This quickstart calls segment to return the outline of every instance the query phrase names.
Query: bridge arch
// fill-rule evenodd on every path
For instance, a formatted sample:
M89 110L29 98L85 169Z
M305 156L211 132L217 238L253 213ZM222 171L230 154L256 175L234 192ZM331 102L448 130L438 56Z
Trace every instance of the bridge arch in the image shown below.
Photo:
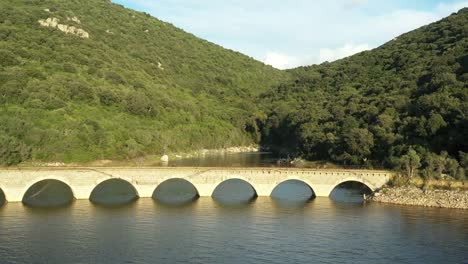
M316 197L316 194L312 186L308 182L301 179L287 179L277 184L272 191L270 195L273 198L279 200L299 202L299 201L303 202L308 201Z
M199 198L200 196L199 192L193 183L185 179L181 178L171 178L164 181L157 186L152 194L152 198L157 201L167 204L185 204L193 201Z
M22 195L22 201L26 206L37 207L53 207L69 205L75 200L75 196L70 184L62 178L58 177L50 177L45 178L37 179L32 183L28 184L25 190Z
M133 184L128 180L124 178L110 178L99 181L97 185L93 189L88 199L93 203L100 205L117 205L130 203L138 199L139 195L137 190Z
M249 202L258 197L257 192L254 186L248 179L240 178L228 178L214 184L215 187L211 197L217 201L223 203L232 203L236 204Z
M376 191L378 189L371 183L370 183L363 179L358 177L347 177L347 178L337 181L333 184L333 188L331 189L330 194L335 188L344 183L351 182L355 182L360 183L370 189L372 193Z
M377 189L370 183L360 178L349 178L338 181L336 183L328 196L332 200L336 202L345 203L362 203L366 201L366 196L371 194Z

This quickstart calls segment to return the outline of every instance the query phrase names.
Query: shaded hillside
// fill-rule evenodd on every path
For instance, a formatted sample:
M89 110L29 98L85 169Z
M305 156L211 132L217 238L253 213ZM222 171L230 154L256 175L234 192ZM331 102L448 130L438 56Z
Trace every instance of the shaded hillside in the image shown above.
M296 80L276 87L263 95L261 100L268 112L268 118L263 124L263 144L282 152L311 159L322 159L352 165L382 167L412 167L407 164L419 165L417 160L428 175L447 173L453 176L463 176L463 170L459 169L458 164L467 166L468 138L468 9L465 8L452 16L399 37L378 48L335 62L290 70Z
M146 154L202 148L214 148L236 145L248 144L259 140L255 121L259 112L252 102L254 97L277 83L288 75L245 56L200 39L169 24L158 20L146 14L130 10L103 0L68 1L62 0L0 0L0 151L1 163L12 164L25 160L84 161L105 158L126 158Z

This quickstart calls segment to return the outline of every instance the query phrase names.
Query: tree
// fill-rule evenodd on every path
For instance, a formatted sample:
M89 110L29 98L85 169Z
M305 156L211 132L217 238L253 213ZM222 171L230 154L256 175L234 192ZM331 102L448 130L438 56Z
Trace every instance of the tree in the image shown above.
M460 167L458 162L456 159L448 158L447 158L445 167L447 172L451 177L456 178L457 176L458 171Z
M18 164L25 160L29 159L31 153L31 149L22 142L17 140L16 138L11 137L2 135L0 138L0 164L3 164L9 166Z
M468 168L468 153L467 153L460 151L459 154L460 160L460 164L466 171Z
M401 157L401 161L406 171L406 173L407 177L411 179L414 175L417 170L421 166L420 159L419 155L417 153L414 149L410 148L407 154Z
M442 151L440 155L438 155L435 161L436 167L436 169L438 174L437 176L441 179L446 168L447 162L448 153L446 151Z
M428 121L427 122L427 129L429 133L427 134L431 135L435 135L439 129L440 129L446 126L447 124L441 115L437 113L432 113Z
M353 157L353 160L355 160L359 163L366 161L371 154L372 153L372 149L374 145L374 138L372 133L366 129L356 128L352 128L349 132L344 135L344 139L346 146L346 152L350 153ZM355 159L358 157L359 161Z

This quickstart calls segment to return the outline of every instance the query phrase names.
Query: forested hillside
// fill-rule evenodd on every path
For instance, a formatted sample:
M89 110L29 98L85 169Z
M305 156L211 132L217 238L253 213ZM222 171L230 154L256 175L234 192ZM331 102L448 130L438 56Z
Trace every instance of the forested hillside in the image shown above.
M468 163L468 50L468 8L443 20L403 35L378 48L335 62L283 71L274 69L237 52L231 51L196 37L147 14L129 10L105 0L38 0L0 0L0 164L12 165L27 161L48 161L81 162L102 159L125 159L151 154L243 145L258 142L285 155L313 160L325 160L345 165L405 169L411 175L418 169L424 176L440 176L446 174L463 179Z
M227 50L217 45L207 42L146 14L126 9L107 0L0 0L0 164L15 164L25 160L84 161L106 158L130 158L141 155L206 148L215 148L248 144L258 141L259 137L255 121L260 113L253 101L258 94L277 84L288 74L272 68L239 53Z
M366 52L332 63L300 68L289 71L295 76L294 81L281 85L262 95L261 101L269 115L263 124L263 145L269 146L280 152L315 160L328 160L342 164L375 167L406 168L411 175L419 167L425 176L439 176L444 173L459 178L465 177L462 167L468 167L468 136L468 9L466 8L443 20L403 35L374 50Z

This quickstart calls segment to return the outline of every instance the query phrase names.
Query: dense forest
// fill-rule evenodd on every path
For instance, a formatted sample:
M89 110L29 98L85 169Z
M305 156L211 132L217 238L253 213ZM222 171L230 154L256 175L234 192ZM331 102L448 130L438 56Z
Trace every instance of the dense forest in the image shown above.
M443 20L403 35L374 50L364 52L336 62L294 69L289 72L294 76L293 81L277 86L259 97L269 116L261 122L262 132L262 143L273 148L279 152L312 160L328 160L340 164L380 168L405 169L410 177L418 169L423 176L436 177L447 174L460 179L465 177L464 169L468 166L468 7Z
M0 165L14 165L26 161L82 162L103 159L127 159L145 155L194 150L202 148L219 148L257 143L286 157L328 161L342 165L375 168L405 169L408 175L420 174L426 177L452 176L459 179L465 178L468 159L468 8L440 21L403 35L376 49L331 63L280 71L246 56L201 39L145 13L130 10L106 0L0 0Z
M26 160L78 162L100 159L124 159L149 154L158 154L204 148L217 148L251 144L259 140L256 120L261 113L254 103L254 98L272 86L279 84L288 74L263 64L237 52L231 51L196 37L147 14L130 10L106 0L0 0L0 164L16 164Z

